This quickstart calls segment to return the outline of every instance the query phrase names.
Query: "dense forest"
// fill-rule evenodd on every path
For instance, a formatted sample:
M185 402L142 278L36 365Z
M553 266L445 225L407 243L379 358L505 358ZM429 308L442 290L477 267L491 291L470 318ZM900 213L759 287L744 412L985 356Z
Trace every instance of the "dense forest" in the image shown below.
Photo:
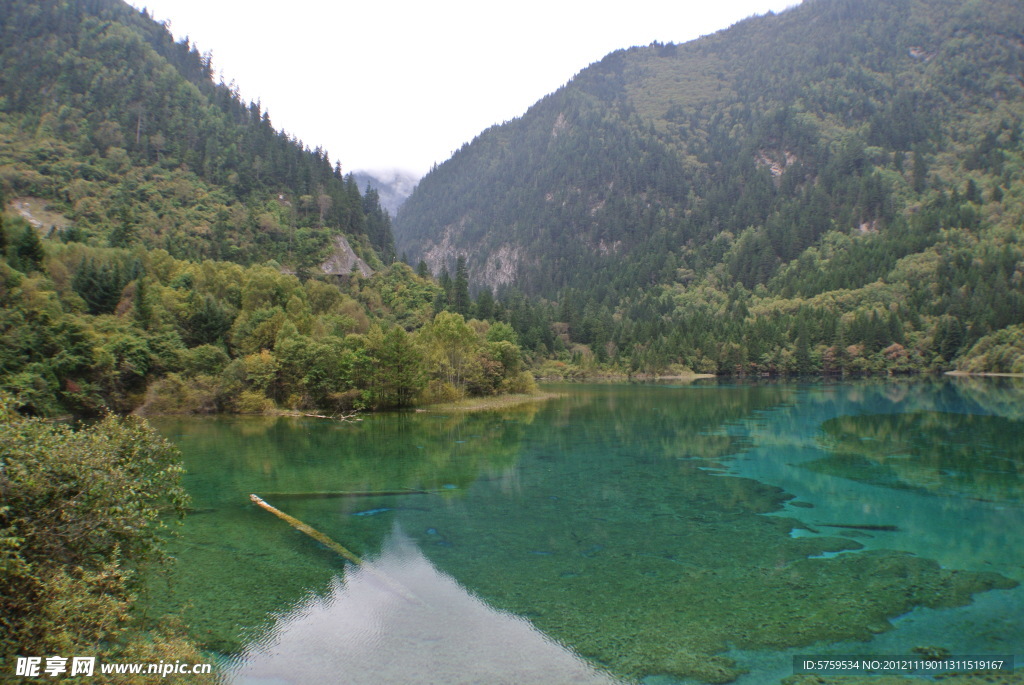
M350 235L388 263L394 259L389 219L366 202L354 180L320 148L312 150L274 126L260 103L243 103L231 86L214 82L210 53L201 54L187 39L176 43L166 28L119 0L87 0L75 2L4 0L0 42L1 126L0 179L9 195L42 196L66 212L73 224L55 237L83 242L104 241L116 247L135 243L167 249L174 257L224 259L246 264L273 259L294 269L311 268L326 256L332 232Z
M0 205L8 209L0 221L0 388L12 394L24 414L96 414L106 410L187 413L379 409L533 388L509 325L473 318L471 310L456 303L469 300L466 283L455 289L461 297L395 259L390 217L373 189L365 190L320 148L310 149L273 125L260 103L243 103L231 86L214 82L210 56L120 0L51 1L2 0L0 8ZM340 243L363 268L342 274L323 265L337 258Z
M517 119L486 131L425 177L397 215L395 229L399 252L439 273L465 254L474 291L494 291L500 301L529 303L515 326L525 347L551 359L542 373L551 376L606 369L653 373L685 369L726 374L950 371L1024 372L1024 42L1024 14L1015 0L967 3L951 0L808 0L782 14L751 18L716 34L685 44L656 44L611 53Z
M401 261L379 192L366 187L327 154L275 128L262 102L243 102L234 86L215 81L212 56L120 0L0 0L0 671L10 675L17 655L83 654L128 661L203 661L203 655L170 623L155 629L131 610L146 564L160 562L164 522L189 510L176 451L139 418L119 414L321 412L383 409L536 389L530 368L552 378L601 373L828 373L939 370L1024 371L1024 18L1016 0L809 0L782 15L756 18L687 45L654 45L612 53L517 120L487 131L424 179L397 218L398 248L418 264ZM81 429L49 419L70 416L93 420Z
M21 682L15 661L26 656L95 655L101 662L210 663L172 619L155 622L132 609L150 565L164 560L165 523L189 510L178 452L141 419L123 414L275 413L284 410L334 416L360 409L383 409L536 389L511 326L470 304L466 273L442 284L395 260L390 218L373 189L360 192L356 179L319 148L312 150L274 126L260 103L243 103L232 86L214 82L210 56L120 0L0 0L0 418L0 672ZM138 676L104 674L105 682L141 683ZM51 417L90 419L79 428ZM217 682L217 678L190 677L189 682Z

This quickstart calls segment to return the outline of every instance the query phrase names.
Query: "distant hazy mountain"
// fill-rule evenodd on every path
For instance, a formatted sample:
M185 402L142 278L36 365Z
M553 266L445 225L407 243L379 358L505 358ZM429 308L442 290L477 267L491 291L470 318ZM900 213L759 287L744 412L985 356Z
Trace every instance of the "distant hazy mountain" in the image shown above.
M412 172L396 169L384 171L357 171L353 173L361 191L365 189L367 185L378 191L380 204L394 217L402 205L412 193L420 177Z

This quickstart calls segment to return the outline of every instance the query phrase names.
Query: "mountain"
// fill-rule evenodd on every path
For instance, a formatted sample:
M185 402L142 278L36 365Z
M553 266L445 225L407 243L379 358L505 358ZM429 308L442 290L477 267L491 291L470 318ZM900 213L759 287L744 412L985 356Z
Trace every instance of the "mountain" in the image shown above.
M131 243L163 248L178 258L221 258L246 264L273 259L293 269L312 268L330 255L333 235L346 235L363 257L379 266L394 260L393 239L379 207L362 196L353 176L345 176L322 148L311 149L274 126L260 103L244 103L230 86L214 81L210 53L202 54L186 40L177 43L164 26L119 0L3 0L0 5L0 180L8 196L37 196L66 217L73 229L60 232L64 239L96 244L125 245Z
M627 359L634 369L677 363L721 371L846 368L850 353L866 368L888 366L883 350L913 358L915 367L947 368L984 336L1023 322L1022 269L1024 70L1024 15L1017 0L807 0L784 13L751 18L715 34L684 44L655 44L618 51L585 69L518 119L485 131L425 177L395 218L397 250L439 272L464 254L474 288L514 289L548 301L547 323L531 338L551 351L582 343L599 358Z
M390 217L372 188L361 195L358 181L320 148L312 149L275 127L261 103L243 103L231 87L213 81L210 59L122 0L0 0L0 211L0 282L0 403L26 414L273 412L282 407L303 412L332 413L529 390L534 386L510 327L472 322L443 310L443 288L395 259Z
M404 202L412 193L420 177L410 172L398 169L383 171L355 171L354 176L360 188L369 188L377 192L381 206L388 211L391 216L395 216Z

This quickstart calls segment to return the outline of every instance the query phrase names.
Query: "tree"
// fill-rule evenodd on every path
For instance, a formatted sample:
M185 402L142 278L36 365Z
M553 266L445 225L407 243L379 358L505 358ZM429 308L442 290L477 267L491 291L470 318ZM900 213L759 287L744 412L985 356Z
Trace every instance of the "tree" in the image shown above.
M927 167L923 156L920 151L915 150L913 154L912 179L912 187L915 192L920 193L924 191L926 187L927 173Z
M448 383L455 388L462 388L475 360L479 341L475 332L465 321L461 315L450 312L439 312L431 323L423 327L419 332L417 338L431 367L431 374Z
M136 229L132 220L130 214L126 208L122 207L119 213L120 214L119 221L111 232L108 237L108 243L110 247L124 248L128 247L136 240Z
M443 298L443 308L448 308L452 301L453 282L449 272L447 266L443 266L439 277L438 282L442 289L442 293L438 295Z
M90 314L103 314L112 313L119 302L125 286L139 274L141 268L136 263L127 268L118 259L85 258L76 270L71 281L72 288L86 303Z
M189 500L181 484L182 469L177 450L140 419L111 417L78 432L65 425L18 416L15 403L8 395L0 395L0 489L5 501L0 513L0 661L10 664L18 654L94 654L108 658L156 651L149 646L158 635L141 638L130 632L138 628L129 609L141 578L132 571L163 556L163 512L184 515ZM188 645L178 641L178 651L197 656Z
M796 368L797 374L806 374L812 372L812 364L809 349L806 330L803 330L798 336L796 341L795 358L794 360Z
M472 302L470 297L469 286L468 269L465 255L459 255L457 259L456 275L452 285L450 298L451 310L465 317L469 316Z
M3 258L6 254L8 241L5 226L4 213L6 209L6 200L1 187L0 189L0 258Z
M7 261L14 268L25 273L40 269L44 255L43 249L37 229L25 222L20 231L16 229L6 248Z
M183 322L184 338L189 347L219 342L231 328L235 318L232 313L225 305L208 295L199 295L194 291L190 291L186 302L187 316Z
M482 320L490 320L494 318L495 312L495 302L493 294L490 288L485 286L480 292L477 297L474 309L475 318Z
M423 365L423 354L414 344L406 332L399 326L393 326L385 334L375 327L367 336L367 351L375 361L373 379L374 405L379 408L404 407L410 406L417 395L426 386L426 375Z

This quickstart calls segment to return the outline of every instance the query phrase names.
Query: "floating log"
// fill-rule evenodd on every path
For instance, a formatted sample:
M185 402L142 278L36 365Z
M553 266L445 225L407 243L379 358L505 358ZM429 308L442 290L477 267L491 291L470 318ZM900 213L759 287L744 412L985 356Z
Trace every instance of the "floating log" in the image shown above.
M394 496L417 494L432 494L438 491L433 491L410 489L403 490L367 491L322 491L300 492L265 492L264 495L268 497L281 498L328 498L359 497Z
M879 531L895 532L899 531L899 527L895 525L858 524L818 524L819 526L824 527L862 530Z
M415 596L402 585L376 569L346 548L319 531L299 520L274 507L255 494L250 494L250 500L258 506L290 524L293 527L311 537L356 565L371 572L394 592L413 604L423 604Z
M365 565L362 559L344 547L327 536L297 519L283 512L269 504L255 494L251 494L250 499L258 506L280 518L299 530L336 552L349 561L360 566Z

